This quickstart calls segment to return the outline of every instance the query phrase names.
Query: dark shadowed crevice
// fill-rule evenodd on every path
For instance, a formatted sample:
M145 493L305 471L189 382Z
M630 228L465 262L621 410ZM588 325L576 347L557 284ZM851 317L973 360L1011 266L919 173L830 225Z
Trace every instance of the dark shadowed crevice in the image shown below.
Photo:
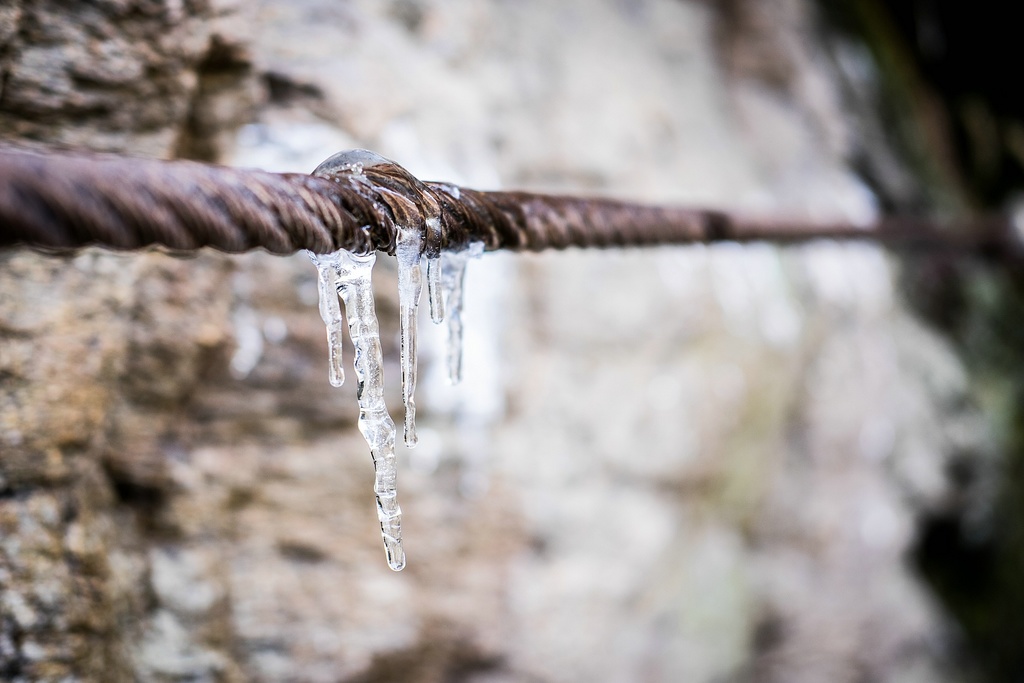
M198 83L193 93L185 123L179 134L174 153L174 157L209 162L219 162L226 152L227 140L237 127L255 116L255 84L251 58L246 47L215 34L211 36L206 52L196 67Z
M142 534L148 537L156 537L160 535L161 525L160 518L169 501L169 495L167 491L156 486L130 481L113 470L108 468L108 476L117 501L134 512Z
M461 683L474 680L477 675L501 672L506 669L500 657L480 651L471 641L452 633L452 627L438 622L433 622L423 626L423 642L408 649L375 656L369 667L363 672L345 680L345 683L389 683L400 680L435 681L449 683Z
M326 98L322 89L316 84L299 81L286 74L275 71L268 71L263 74L261 79L267 93L269 104L277 106L286 106L298 104L308 104L312 102L321 102Z
M979 664L984 681L1024 681L1024 581L1024 379L1024 276L977 259L931 256L903 260L901 282L904 294L924 320L941 329L956 346L971 375L973 396L984 407L996 453L993 491L978 492L980 473L966 464L986 461L979 453L955 460L946 475L953 495L947 505L920 520L913 562L965 636L965 658ZM839 33L866 46L877 67L883 101L879 115L891 122L887 127L905 161L927 190L931 211L963 207L992 210L1004 207L1024 186L1024 91L1014 86L1020 29L1011 4L990 0L968 4L951 0L857 0L850 2L819 0L819 5ZM882 180L869 174L868 181L887 207L911 211Z
M7 84L11 76L14 56L20 45L23 25L22 19L24 15L22 3L18 0L6 3L6 6L0 7L0 112L4 107L4 101L7 90Z

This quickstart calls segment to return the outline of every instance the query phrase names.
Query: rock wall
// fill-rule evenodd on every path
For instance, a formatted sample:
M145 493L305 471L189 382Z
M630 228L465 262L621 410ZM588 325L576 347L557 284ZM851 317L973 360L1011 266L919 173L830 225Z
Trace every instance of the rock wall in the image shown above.
M330 388L312 266L302 257L82 253L55 257L10 250L0 257L0 676L10 680L519 681L955 681L952 629L905 561L919 516L960 494L946 472L957 454L984 451L984 430L965 400L968 380L946 342L915 320L900 302L888 257L873 247L821 244L795 249L730 246L485 257L469 266L466 383L453 391L440 378L441 338L424 323L420 448L399 454L409 568L395 575L384 564L371 497L372 467L355 423L354 388ZM375 149L420 175L483 187L518 187L856 218L874 214L873 197L847 166L860 129L843 107L844 62L826 49L813 9L803 0L490 2L260 0L234 6L125 0L70 8L60 3L6 3L0 10L0 135L22 140L303 171L347 146ZM393 262L381 256L376 281L390 404L399 415L396 285Z

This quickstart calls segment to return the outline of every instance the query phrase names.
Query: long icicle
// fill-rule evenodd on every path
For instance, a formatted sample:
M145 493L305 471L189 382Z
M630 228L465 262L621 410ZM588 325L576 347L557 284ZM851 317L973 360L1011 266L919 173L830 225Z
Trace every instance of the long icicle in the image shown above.
M342 316L336 279L335 268L322 264L317 255L312 252L306 252L318 270L319 311L327 331L329 355L329 381L332 386L339 387L343 385L345 378L343 363L342 343L344 322Z
M355 349L354 361L359 409L358 427L370 447L375 469L375 493L379 520L389 567L396 571L403 570L406 561L401 537L401 510L397 501L397 467L395 451L396 428L388 412L384 397L383 362L371 282L372 267L376 259L375 252L361 257L342 250L319 259L328 262L335 270L338 292L344 302L349 331Z
M484 253L484 245L481 241L469 244L468 249L458 252L443 252L441 256L441 286L446 296L447 346L447 367L449 384L458 384L462 377L463 322L461 317L463 302L465 271L469 258L479 258Z
M421 257L422 237L417 229L402 227L398 231L396 245L396 254L398 267L400 312L400 352L403 400L405 409L404 430L404 442L407 447L414 448L418 442L415 421L416 408L414 395L417 379L417 321L418 307L422 291L422 274Z

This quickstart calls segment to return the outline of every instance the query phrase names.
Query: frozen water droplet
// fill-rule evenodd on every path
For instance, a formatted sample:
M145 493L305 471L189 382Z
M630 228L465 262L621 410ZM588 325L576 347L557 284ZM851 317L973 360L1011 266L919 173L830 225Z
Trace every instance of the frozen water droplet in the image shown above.
M335 175L346 173L359 176L368 168L395 163L371 151L360 149L342 151L333 155L320 164L311 174L317 176Z
M404 441L407 447L414 448L417 442L415 423L416 406L414 396L417 377L417 313L422 291L421 247L422 239L418 229L399 227L396 244L396 255L398 264L400 311L400 347L403 401L405 406Z
M469 258L479 258L484 253L484 244L480 242L470 243L468 248L460 252L443 252L441 259L441 284L447 303L448 380L452 384L457 384L461 381L462 369L462 352L463 326L461 318L465 271Z
M401 538L401 510L397 501L397 465L395 451L396 428L387 410L384 398L383 362L371 282L372 268L376 258L374 252L361 257L342 250L332 254L318 256L314 261L319 268L330 268L333 272L336 291L344 303L349 332L354 348L354 367L357 383L357 396L359 407L358 427L370 447L375 469L375 492L378 515L389 567L397 572L405 567L405 556Z
M307 252L310 259L317 268L318 276L319 312L326 326L329 352L329 381L332 386L339 387L343 385L344 380L342 336L344 324L341 311L335 270L332 266L330 258L323 260L312 252Z

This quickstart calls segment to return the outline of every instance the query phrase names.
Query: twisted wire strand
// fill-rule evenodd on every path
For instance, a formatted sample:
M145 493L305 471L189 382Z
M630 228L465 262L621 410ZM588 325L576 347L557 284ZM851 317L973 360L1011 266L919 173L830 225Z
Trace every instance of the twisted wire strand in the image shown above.
M976 219L965 225L940 225L925 220L889 218L870 226L745 217L714 210L645 205L607 199L558 196L524 192L483 192L439 182L421 182L400 166L363 150L335 155L310 175L230 168L185 161L163 161L79 153L42 153L14 147L0 147L0 246L23 245L36 248L70 249L93 245L128 251L158 245L181 252L211 247L231 254L261 248L278 255L306 249L319 254L344 249L359 253L380 250L393 254L398 226L416 227L425 233L425 252L462 248L470 242L484 242L486 249L531 250L641 246L723 241L792 243L822 238L871 240L907 248L961 251L1018 258L1022 252L1018 231L1009 219L999 216ZM426 229L431 217L441 223L439 234Z

